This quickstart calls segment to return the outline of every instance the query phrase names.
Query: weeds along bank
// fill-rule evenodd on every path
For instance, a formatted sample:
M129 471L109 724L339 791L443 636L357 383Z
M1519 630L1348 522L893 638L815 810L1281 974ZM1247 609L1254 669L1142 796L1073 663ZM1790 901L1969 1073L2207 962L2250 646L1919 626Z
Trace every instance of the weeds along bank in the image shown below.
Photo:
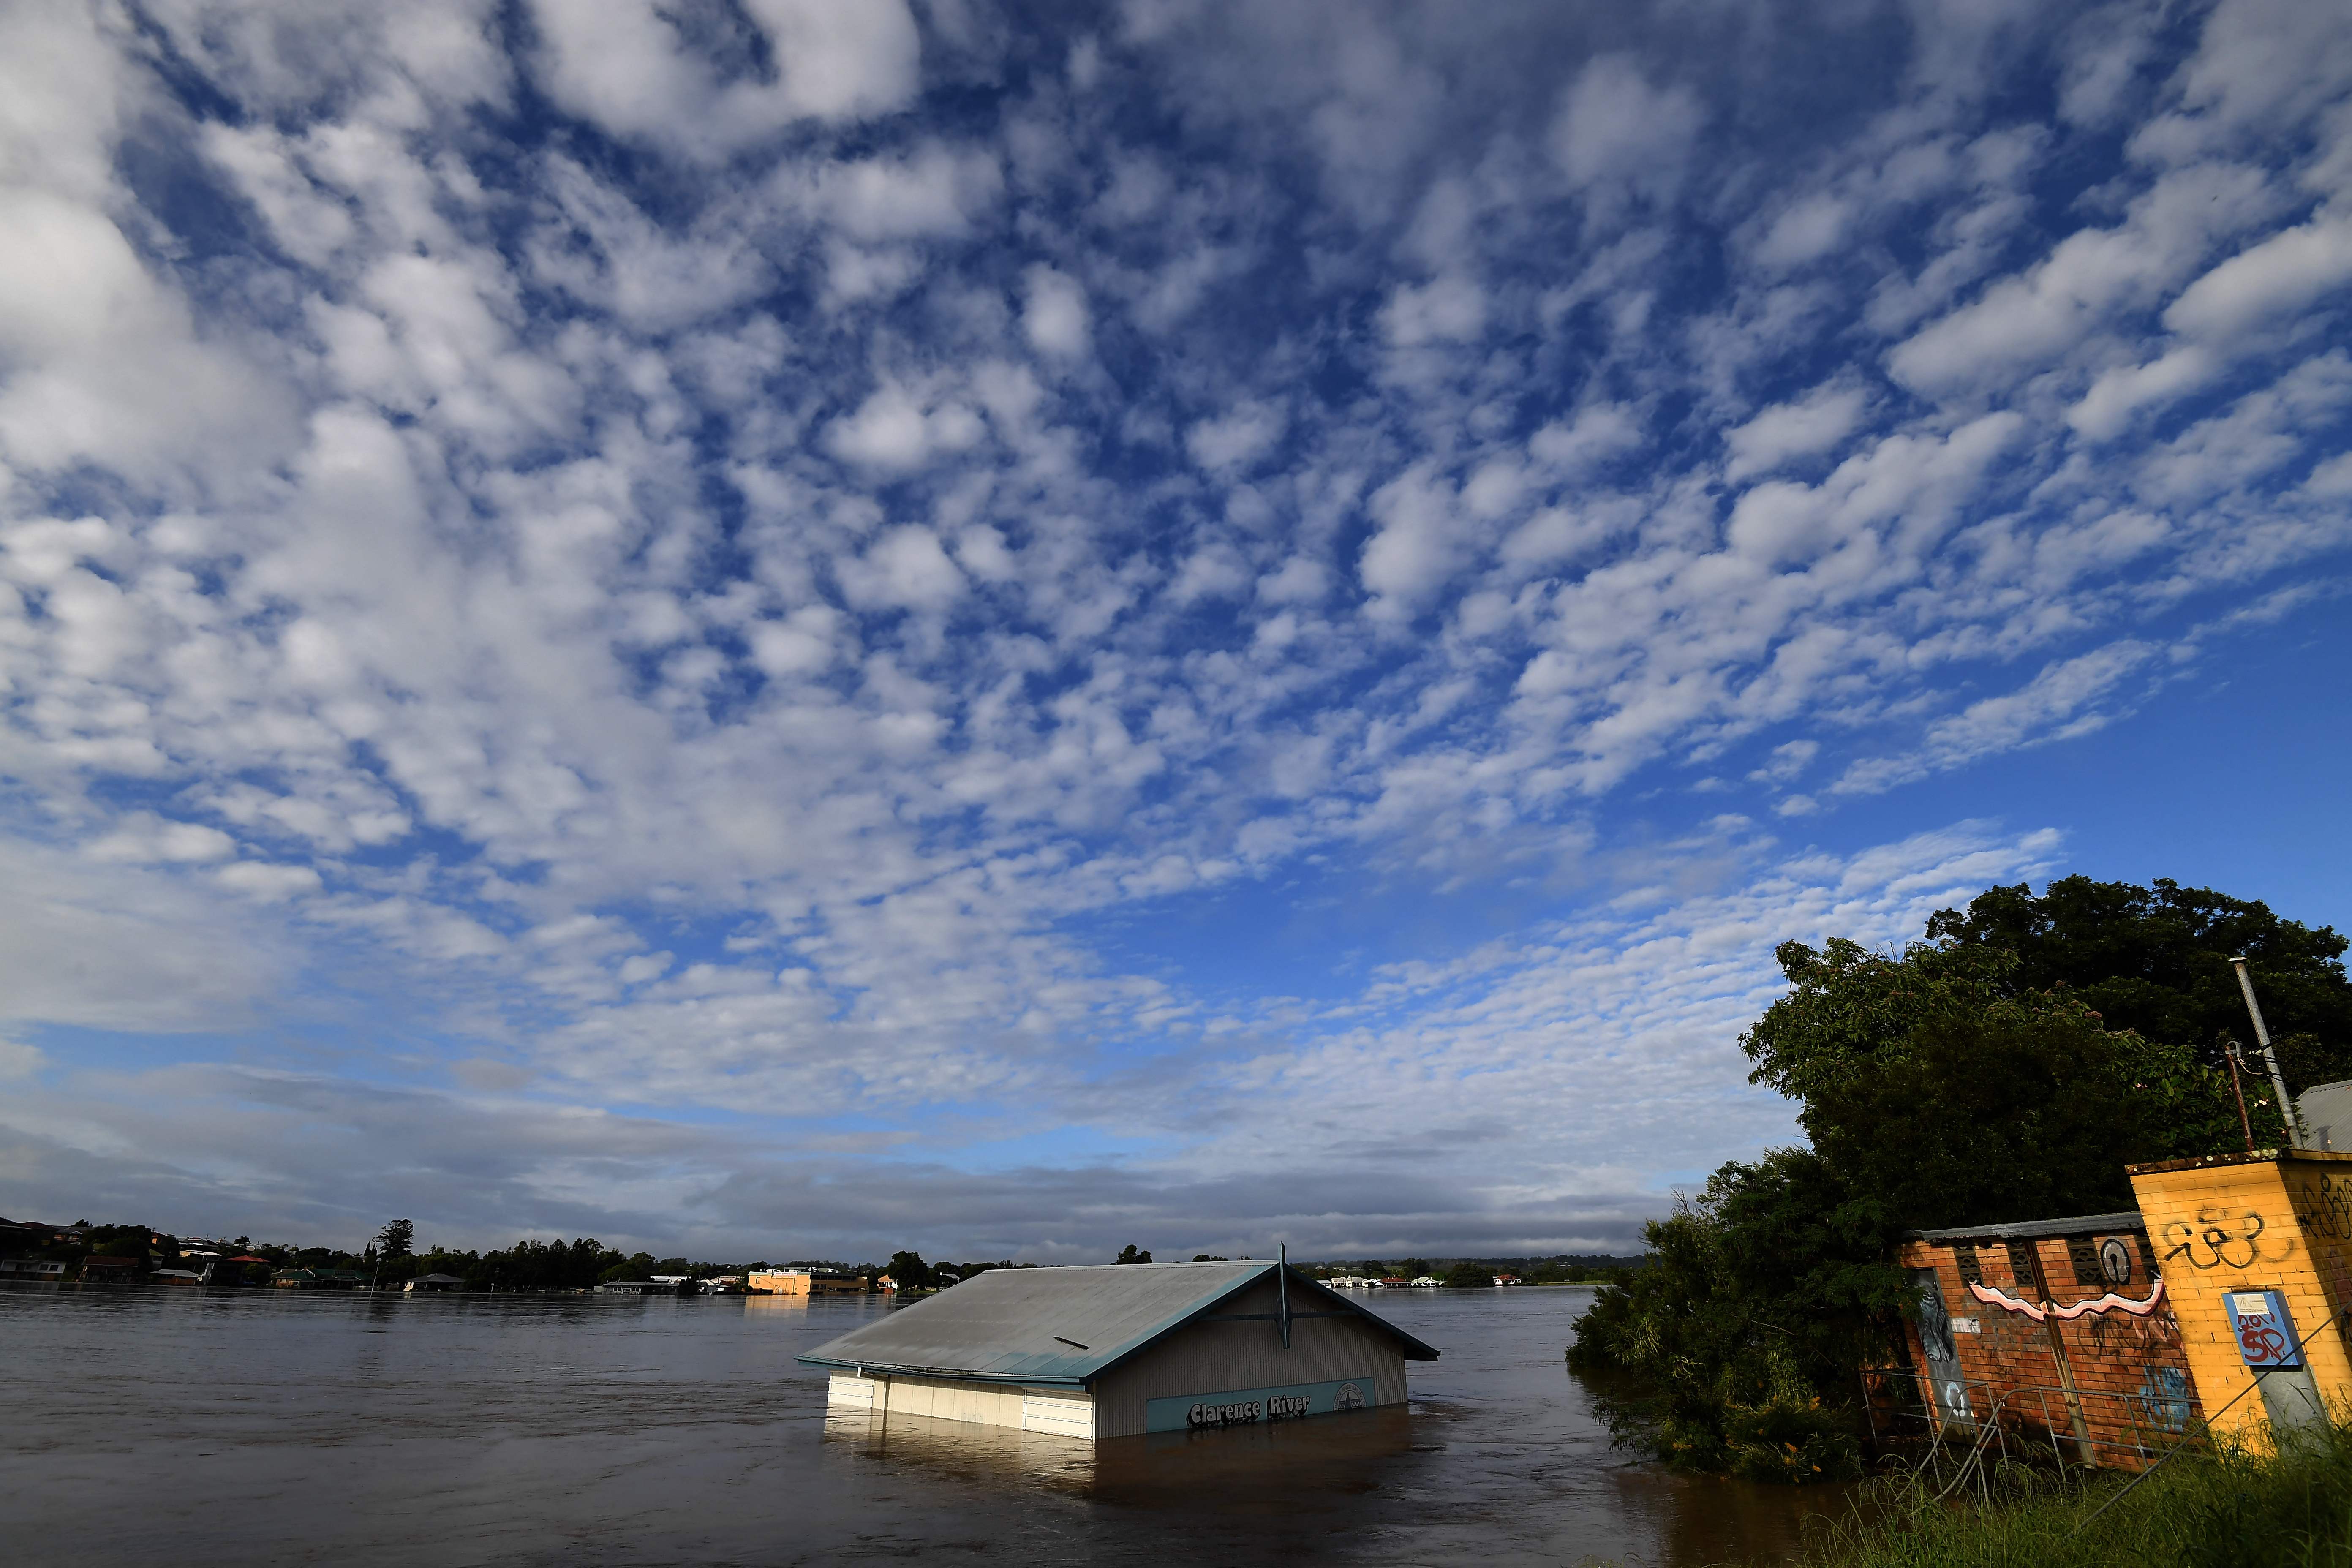
M1885 1489L1864 1508L1885 1512L1877 1524L1848 1520L1813 1545L1801 1568L2352 1568L2352 1428L2339 1426L2314 1435L2274 1458L2231 1447L2184 1453L2123 1496L2126 1478L2108 1474L2088 1486L2061 1486L2042 1473L2011 1471L1998 1478L1990 1499L1960 1504L1927 1502L1916 1488Z

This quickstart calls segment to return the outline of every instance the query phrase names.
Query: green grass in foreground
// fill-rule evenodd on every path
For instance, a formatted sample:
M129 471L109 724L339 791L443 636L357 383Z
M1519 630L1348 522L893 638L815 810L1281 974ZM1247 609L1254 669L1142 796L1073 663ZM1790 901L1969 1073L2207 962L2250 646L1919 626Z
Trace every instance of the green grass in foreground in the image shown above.
M2228 1451L2184 1453L2077 1532L2077 1528L2122 1487L2126 1477L2104 1478L2088 1486L2071 1486L2021 1472L2003 1477L1992 1501L1917 1506L1917 1496L1881 1495L1894 1508L1877 1525L1853 1521L1831 1530L1801 1561L1809 1568L2352 1568L2352 1426L2347 1425L2276 1458Z

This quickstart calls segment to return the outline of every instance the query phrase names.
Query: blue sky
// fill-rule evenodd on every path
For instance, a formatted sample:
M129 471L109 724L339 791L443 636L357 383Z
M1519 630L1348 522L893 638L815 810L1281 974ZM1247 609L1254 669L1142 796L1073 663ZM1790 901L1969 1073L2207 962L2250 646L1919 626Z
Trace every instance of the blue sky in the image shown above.
M0 6L0 1208L348 1242L398 1213L452 1244L577 1233L695 1255L1097 1258L1116 1246L1338 1256L1626 1249L1673 1186L1794 1134L1788 1106L1746 1084L1738 1032L1775 993L1774 943L1841 935L1891 944L1983 886L2068 873L2208 884L2342 928L2352 282L2352 33L2311 4L1227 5L1157 0L1092 8L886 0L256 5L156 3Z

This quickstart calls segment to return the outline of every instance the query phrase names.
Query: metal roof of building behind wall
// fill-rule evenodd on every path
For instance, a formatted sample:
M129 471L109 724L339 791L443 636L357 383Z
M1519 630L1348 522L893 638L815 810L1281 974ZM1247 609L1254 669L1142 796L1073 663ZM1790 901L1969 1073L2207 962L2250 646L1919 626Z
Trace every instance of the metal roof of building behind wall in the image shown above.
M2139 1211L2131 1211L2006 1224L1970 1226L1906 1232L1908 1238L1936 1242L1952 1242L1982 1239L2002 1240L2146 1231L2146 1224Z
M927 1300L912 1303L797 1358L805 1365L1079 1387L1164 1335L1274 1274L1281 1264L1259 1261L991 1269ZM1397 1340L1406 1359L1436 1360L1437 1351L1362 1307L1292 1269L1287 1279L1295 1313L1354 1316Z

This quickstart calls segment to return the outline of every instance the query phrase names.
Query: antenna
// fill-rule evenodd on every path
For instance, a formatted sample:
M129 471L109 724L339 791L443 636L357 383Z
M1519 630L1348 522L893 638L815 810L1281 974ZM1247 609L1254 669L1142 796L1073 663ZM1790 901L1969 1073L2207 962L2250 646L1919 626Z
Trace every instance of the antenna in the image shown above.
M1291 1329L1290 1310L1287 1296L1287 1272L1286 1242L1278 1244L1278 1262L1277 1274L1278 1300L1277 1319L1283 1348L1288 1350L1291 1346Z

